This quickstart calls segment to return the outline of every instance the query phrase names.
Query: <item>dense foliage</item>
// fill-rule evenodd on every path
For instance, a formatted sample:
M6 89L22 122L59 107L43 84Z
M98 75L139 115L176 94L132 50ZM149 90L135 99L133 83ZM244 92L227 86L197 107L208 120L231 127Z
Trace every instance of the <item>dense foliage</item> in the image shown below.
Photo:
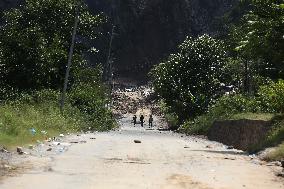
M284 61L284 40L283 36L284 30L284 2L281 0L249 0L250 6L250 11L243 16L241 23L234 30L232 34L233 38L233 43L236 43L236 49L240 55L248 59L255 60L249 64L257 64L258 70L260 74L264 76L268 76L274 79L281 77L282 79L284 76L284 69L283 65Z
M26 3L18 9L12 9L4 14L5 23L0 29L0 109L2 116L0 116L0 138L5 140L10 137L30 137L27 130L32 127L37 129L48 130L51 132L61 132L85 130L109 130L116 125L111 112L106 105L109 103L108 91L102 82L102 70L101 66L91 67L88 66L84 56L85 52L96 51L94 47L90 46L89 42L96 38L99 34L101 25L106 19L101 15L92 15L82 0L26 0ZM69 82L64 111L60 113L59 106L59 98L63 83L74 24L76 15L78 15L79 21L71 70L71 74Z
M151 73L155 90L160 97L164 99L166 103L174 109L182 119L195 116L204 113L210 103L220 95L223 83L223 71L226 61L226 54L223 47L223 43L210 37L207 34L195 39L188 37L179 47L178 52L169 56L168 59L154 68Z
M5 13L5 23L0 30L0 67L1 83L7 85L23 90L49 88L58 88L62 86L65 70L65 66L67 63L68 50L69 51L76 12L75 10L80 0L63 0L59 1L55 0L27 0L25 5L18 9L13 9ZM83 58L82 53L87 50L87 46L84 44L82 39L87 40L94 39L97 35L99 24L103 21L103 17L99 15L92 15L88 10L85 4L81 2L79 7L80 21L78 31L78 35L81 39L76 41L76 46L73 60L72 73L79 67L86 63Z
M272 82L267 85L261 86L259 91L257 95L249 97L241 94L225 95L217 100L217 102L210 107L207 113L197 117L195 119L186 121L180 129L184 132L191 134L206 134L212 125L214 121L218 120L247 118L248 119L266 119L267 115L281 113L283 113L283 109L284 97L283 99L284 91L284 81L282 80L276 82ZM282 131L283 129L278 127L278 129Z

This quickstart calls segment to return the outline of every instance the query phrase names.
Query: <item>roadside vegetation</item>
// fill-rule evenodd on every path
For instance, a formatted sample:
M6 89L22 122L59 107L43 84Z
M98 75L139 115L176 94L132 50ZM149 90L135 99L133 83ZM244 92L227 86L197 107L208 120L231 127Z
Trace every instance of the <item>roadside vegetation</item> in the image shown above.
M4 13L4 24L0 29L0 144L10 146L26 143L53 136L60 133L75 132L83 130L97 130L102 131L112 129L116 124L110 111L107 106L109 103L109 89L103 84L102 77L103 70L100 64L90 67L85 58L84 53L97 53L97 49L85 41L91 41L99 37L101 32L101 26L106 22L106 18L102 15L94 15L90 13L86 5L80 0L27 0L25 4L17 9L12 9ZM68 56L76 14L76 8L79 13L79 21L71 71L69 79L67 95L64 110L60 111L59 104L65 73ZM31 133L31 129L35 129L37 133Z
M206 135L215 120L239 119L271 120L273 125L271 130L262 144L251 148L251 152L255 152L264 148L281 144L284 140L284 120L283 116L284 110L284 71L283 67L284 59L284 37L283 39L284 27L283 17L284 15L284 5L282 1L278 0L249 0L240 2L240 9L244 3L250 5L245 7L243 17L237 22L230 27L227 37L222 36L213 38L207 35L200 36L196 38L187 38L179 47L177 51L151 70L150 74L153 86L158 96L163 102L162 107L166 116L171 123L174 117L169 115L174 115L175 125L171 125L180 129L179 131L187 134ZM270 155L272 160L283 156L283 144Z

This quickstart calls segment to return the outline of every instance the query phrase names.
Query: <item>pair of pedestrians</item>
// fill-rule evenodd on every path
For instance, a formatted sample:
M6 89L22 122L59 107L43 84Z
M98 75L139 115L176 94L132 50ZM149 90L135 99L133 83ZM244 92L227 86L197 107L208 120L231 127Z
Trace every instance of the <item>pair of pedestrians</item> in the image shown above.
M154 116L150 115L149 120L149 127L153 127L153 117ZM144 118L145 120L144 115L141 115L140 118L140 123L143 128L144 126ZM133 119L134 127L137 123L137 116L135 115L134 114Z

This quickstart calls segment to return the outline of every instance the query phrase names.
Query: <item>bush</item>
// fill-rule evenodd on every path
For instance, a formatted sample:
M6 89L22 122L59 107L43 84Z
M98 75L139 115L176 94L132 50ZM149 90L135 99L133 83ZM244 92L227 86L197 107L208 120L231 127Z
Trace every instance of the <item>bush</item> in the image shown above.
M282 144L277 147L277 148L272 150L272 151L265 155L264 159L267 161L282 161L284 156L284 143L282 143Z
M85 115L89 122L90 123L83 128L85 129L90 128L94 130L97 130L104 131L112 129L116 124L112 115L111 109L110 111L107 106L110 102L108 98L106 98L106 96L104 92L107 92L101 88L103 87L101 86L94 85L88 84L79 84L81 85L76 85L70 92L69 96L69 100L72 106L76 107Z
M263 111L268 112L274 112L278 113L279 112L283 113L284 111L284 80L280 80L276 83L272 82L268 85L267 85L260 87L260 89L258 93L258 98L261 104L262 108Z
M159 102L159 106L167 122L170 129L174 129L178 128L179 122L178 115L172 111L171 111L169 106L163 101L162 100Z
M206 134L215 120L230 119L234 119L241 116L235 116L244 113L255 113L259 114L263 113L283 113L284 109L284 80L280 80L276 83L272 82L267 85L261 86L258 92L256 97L245 96L240 94L232 95L226 95L217 100L209 109L207 113L197 117L193 120L186 121L183 125L180 130L189 134ZM284 123L280 122L275 122L274 128L269 135L265 143L270 144L276 144L283 140L284 140ZM266 115L257 116L260 117L267 117L267 114ZM276 126L280 124L281 126Z
M259 112L261 108L255 98L245 97L247 96L237 94L235 95L226 95L217 100L213 106L212 104L207 113L197 117L195 119L186 121L182 126L180 129L181 132L184 132L188 134L201 134L206 135L214 122L214 121L219 120L231 119L236 114L243 112Z

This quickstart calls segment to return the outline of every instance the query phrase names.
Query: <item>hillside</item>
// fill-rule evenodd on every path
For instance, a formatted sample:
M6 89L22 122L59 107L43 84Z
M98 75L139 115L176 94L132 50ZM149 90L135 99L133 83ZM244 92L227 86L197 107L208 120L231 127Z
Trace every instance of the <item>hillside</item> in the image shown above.
M110 17L109 24L116 24L115 36L113 44L112 53L116 70L116 75L129 77L130 75L137 77L137 72L143 78L153 65L157 64L163 59L176 50L177 45L181 43L187 36L197 36L206 33L213 35L217 35L221 32L219 27L220 21L218 21L223 15L233 9L239 0L179 0L175 1L169 0L86 0L87 4L93 12L98 13L102 12ZM6 0L0 2L0 10L18 6L23 0ZM96 47L102 52L107 52L108 46L106 42L110 37L105 35L102 40L94 42ZM97 57L90 57L91 62L95 64L99 62L105 63L106 57L106 53ZM107 26L106 30L110 31L112 26Z

